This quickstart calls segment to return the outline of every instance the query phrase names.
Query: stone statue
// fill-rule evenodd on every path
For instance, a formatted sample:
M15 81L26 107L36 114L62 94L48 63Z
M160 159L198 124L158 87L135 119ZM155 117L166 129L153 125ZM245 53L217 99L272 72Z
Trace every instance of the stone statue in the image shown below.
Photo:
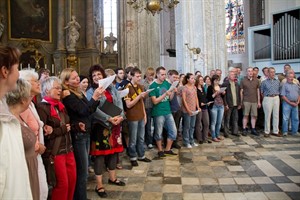
M79 31L80 27L81 28L80 24L76 21L76 17L73 15L71 18L71 22L70 20L65 28L64 26L64 29L68 29L68 39L67 50L70 51L75 51L77 41L78 41L80 36Z
M105 37L104 40L106 43L106 47L104 51L106 53L112 53L110 54L114 53L114 47L117 41L117 38L113 36L113 34L111 31L110 35Z

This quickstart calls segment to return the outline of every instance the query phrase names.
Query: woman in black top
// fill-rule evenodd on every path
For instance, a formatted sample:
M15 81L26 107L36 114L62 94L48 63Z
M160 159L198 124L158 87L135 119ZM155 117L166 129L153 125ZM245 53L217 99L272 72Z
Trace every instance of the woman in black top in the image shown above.
M76 159L77 177L76 186L74 196L74 200L87 199L86 187L88 172L88 158L90 146L90 133L91 125L90 116L96 109L99 103L98 99L100 98L103 92L102 88L97 88L94 93L90 101L87 100L85 96L81 91L79 87L80 81L78 74L74 69L70 68L65 68L60 75L61 79L63 88L63 99L62 101L66 108L70 117L71 131L72 141L74 149L75 161Z
M197 114L196 119L195 134L197 139L200 144L207 143L211 143L210 139L209 141L208 138L209 124L208 101L206 95L206 94L204 91L204 86L203 88L204 82L203 77L200 75L196 77L196 80L195 85L197 89L197 96L201 110L202 111Z

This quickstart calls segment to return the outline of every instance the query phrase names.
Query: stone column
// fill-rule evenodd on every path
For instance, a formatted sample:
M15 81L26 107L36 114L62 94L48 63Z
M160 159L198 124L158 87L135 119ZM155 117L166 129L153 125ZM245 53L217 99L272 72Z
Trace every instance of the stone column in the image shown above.
M202 1L194 0L188 1L181 1L175 9L176 29L176 62L178 70L183 73L190 72L194 73L195 71L200 70L203 74L207 74L210 69L220 68L225 75L224 69L227 68L227 55L225 45L225 4L223 1L205 0ZM190 48L201 48L201 52L199 55L195 55L187 48L186 43L188 43Z
M86 47L89 49L95 49L94 32L94 16L93 5L93 1L89 0L87 1L86 2Z
M157 15L153 16L145 11L138 13L124 1L120 1L120 30L118 38L120 40L121 38L120 54L122 68L126 66L126 64L131 63L135 64L139 67L144 71L149 66L155 67L159 66L160 57L159 40L159 16Z
M59 51L65 50L65 32L64 28L65 24L65 10L66 6L65 4L65 0L61 0L56 3L58 3L57 10L57 30L56 34L57 38L57 50L61 50Z

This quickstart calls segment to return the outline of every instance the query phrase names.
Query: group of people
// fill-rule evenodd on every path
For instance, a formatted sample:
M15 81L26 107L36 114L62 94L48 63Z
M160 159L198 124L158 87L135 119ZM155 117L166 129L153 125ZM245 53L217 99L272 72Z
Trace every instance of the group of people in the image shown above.
M219 142L230 135L240 136L238 121L242 119L242 135L246 136L249 130L254 135L260 135L256 130L257 109L262 106L265 118L264 133L265 137L272 135L280 137L288 134L289 122L291 120L291 135L297 134L299 123L298 109L300 98L299 82L290 66L286 64L283 76L275 77L275 69L271 67L263 69L264 77L257 78L256 68L248 67L246 77L240 76L240 68L229 67L228 75L221 84L222 70L212 70L208 76L203 77L199 71L195 73L180 74L174 69L168 71L163 67L147 68L143 79L140 68L130 66L113 70L104 68L100 65L90 66L88 77L78 74L73 68L66 68L61 72L60 77L50 76L48 70L42 69L38 72L26 69L18 70L21 53L18 49L6 46L0 46L0 178L0 199L47 199L49 194L54 199L87 199L86 186L89 166L93 163L96 180L95 192L102 198L108 197L104 186L103 175L107 170L109 175L108 184L126 186L125 182L117 178L116 169L122 168L120 154L125 148L132 166L136 167L141 162L148 163L152 161L145 156L145 150L157 146L159 158L177 155L172 149L180 149L179 136L182 135L182 145L187 148L192 148L204 143ZM106 89L98 81L115 74L116 78ZM282 132L279 131L280 102L282 102ZM119 96L124 89L129 91L124 97ZM239 118L240 109L243 108L243 117ZM219 134L223 123L224 135ZM247 123L251 114L250 129ZM270 129L271 114L273 130ZM154 132L151 131L154 124Z

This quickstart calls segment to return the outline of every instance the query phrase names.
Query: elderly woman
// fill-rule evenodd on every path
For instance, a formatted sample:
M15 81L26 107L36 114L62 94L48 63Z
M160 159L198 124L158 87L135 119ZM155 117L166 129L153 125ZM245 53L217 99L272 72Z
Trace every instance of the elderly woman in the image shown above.
M23 145L21 130L19 121L9 111L6 101L5 95L6 93L15 89L17 80L19 76L18 68L19 60L21 53L18 49L6 46L0 46L0 120L0 162L1 176L6 178L0 178L0 199L32 199L28 171L26 163Z
M41 156L44 152L45 151L44 140L43 130L48 133L52 130L52 127L46 126L44 128L44 123L41 121L34 104L35 103L31 102L28 109L25 110L21 115L22 118L29 127L35 134L37 138L37 141L35 145L35 151L37 152L38 168L38 173L40 192L40 199L42 200L46 200L48 196L48 187L46 177L45 167ZM32 70L25 69L25 70L20 71L20 78L21 78L29 82L31 86L31 95L33 98L40 94L41 89L40 87L40 83L38 79L38 73Z
M103 93L103 89L99 87L96 89L90 101L88 101L81 91L79 85L80 87L80 80L78 74L74 69L70 68L66 68L61 72L60 77L62 82L63 90L64 95L63 102L67 110L70 117L72 144L73 144L77 170L77 179L74 197L75 200L87 199L87 188L86 188L88 173L88 158L90 146L90 140L91 122L89 116L94 113L99 103L99 99Z
M125 183L117 179L115 170L117 162L117 154L123 151L121 136L121 128L120 124L124 118L124 112L122 111L120 115L114 116L110 116L101 110L101 107L106 101L112 103L117 107L123 109L122 101L118 94L117 90L111 84L104 92L104 96L100 100L100 104L93 116L91 138L91 150L90 154L95 157L95 164L94 169L95 171L97 184L95 190L98 195L103 198L108 196L104 189L102 180L102 176L106 169L108 169L109 175L109 179L108 183L120 186L125 186ZM90 77L92 81L92 86L87 92L87 98L90 99L98 87L98 81L106 77L104 70L100 65L95 65L90 68L89 73Z
M76 167L71 140L71 136L70 131L71 129L69 117L66 112L64 105L60 101L62 90L61 81L56 77L50 77L42 82L42 101L37 106L37 110L40 117L44 124L53 128L53 130L48 134L44 131L45 137L45 145L47 149L43 155L43 158L46 159L50 157L54 159L54 167L56 179L56 184L52 191L52 200L69 200L73 199L75 189L76 179Z
M33 200L39 200L39 187L38 172L38 168L37 155L35 151L36 137L35 133L31 129L21 116L20 114L26 110L27 110L32 98L31 93L31 87L29 83L22 79L17 80L17 88L14 90L6 94L6 98L9 109L12 114L17 118L21 125L22 135L25 154L28 170L30 183L32 194Z

